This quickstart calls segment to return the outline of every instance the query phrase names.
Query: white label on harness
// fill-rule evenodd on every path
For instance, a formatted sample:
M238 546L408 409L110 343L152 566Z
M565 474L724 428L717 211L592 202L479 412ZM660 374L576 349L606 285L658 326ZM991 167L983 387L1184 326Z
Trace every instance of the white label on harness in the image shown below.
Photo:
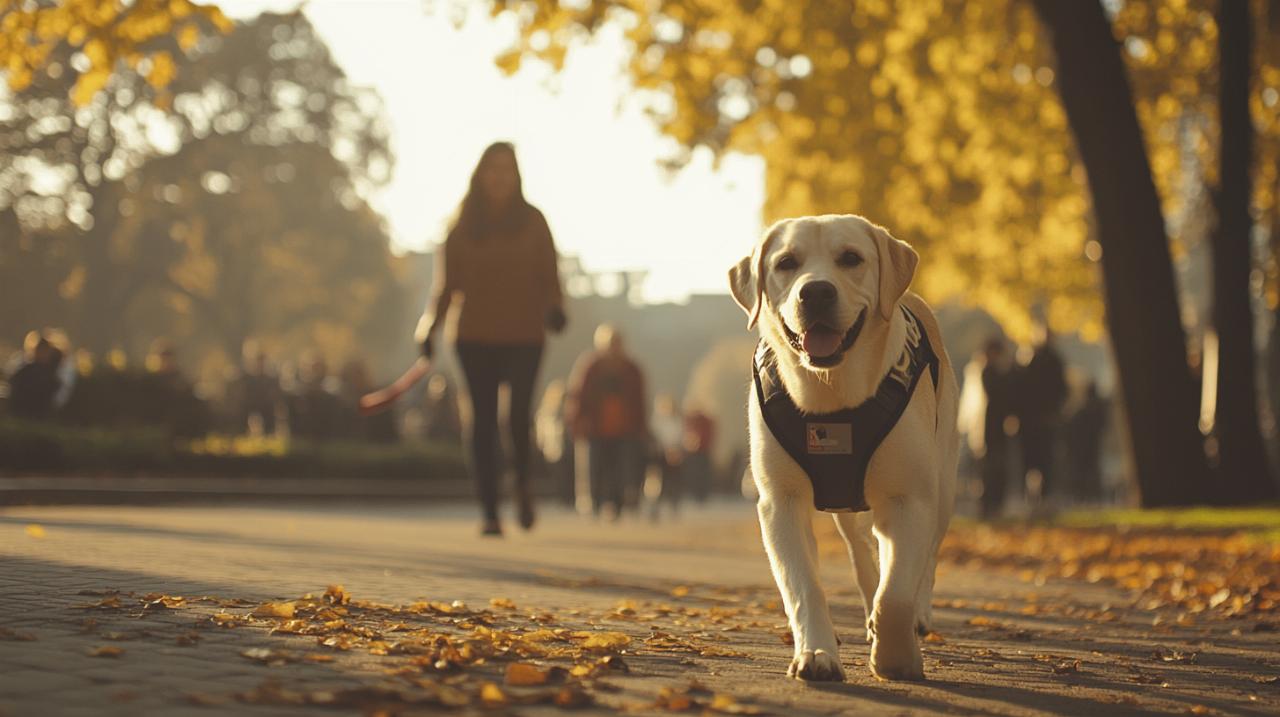
M853 447L852 426L845 423L806 423L806 440L807 452L811 454L853 454Z

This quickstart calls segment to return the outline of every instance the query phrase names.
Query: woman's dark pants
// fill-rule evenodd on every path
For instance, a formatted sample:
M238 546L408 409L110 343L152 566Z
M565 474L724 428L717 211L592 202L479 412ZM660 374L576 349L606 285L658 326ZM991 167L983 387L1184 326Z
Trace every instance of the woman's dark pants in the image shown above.
M504 383L509 386L510 396L508 423L517 493L526 495L530 489L529 482L531 446L531 409L533 392L543 348L541 344L529 345L499 345L459 342L456 350L467 385L471 408L467 434L471 460L471 467L485 519L494 520L498 518L500 455L498 403L499 386Z

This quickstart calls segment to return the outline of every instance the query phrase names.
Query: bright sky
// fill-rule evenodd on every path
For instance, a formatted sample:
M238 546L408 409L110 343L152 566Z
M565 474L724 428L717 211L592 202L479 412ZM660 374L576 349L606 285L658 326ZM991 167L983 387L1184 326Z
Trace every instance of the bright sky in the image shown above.
M417 250L440 241L482 149L496 139L515 142L528 198L546 213L562 254L579 256L588 270L648 269L646 300L678 299L692 292L724 292L728 265L747 252L760 230L760 209L763 199L763 163L757 158L729 155L716 170L709 155L697 155L689 166L672 177L656 163L671 149L628 91L631 86L622 68L627 46L616 28L570 54L565 69L557 75L539 63L527 62L517 74L507 78L493 65L493 58L508 46L516 27L510 18L492 19L478 6L459 28L442 8L430 13L421 0L311 0L305 11L354 82L376 88L385 100L397 162L393 180L372 202L388 219L396 245ZM233 18L252 17L264 9L291 10L297 0L222 0L219 4Z

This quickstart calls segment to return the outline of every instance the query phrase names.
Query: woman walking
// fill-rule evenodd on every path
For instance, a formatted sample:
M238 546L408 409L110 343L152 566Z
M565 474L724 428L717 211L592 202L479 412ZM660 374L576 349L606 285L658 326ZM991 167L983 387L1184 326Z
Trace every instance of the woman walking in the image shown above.
M456 306L450 330L468 389L464 409L473 476L483 512L483 535L502 535L499 513L499 469L498 394L501 383L509 386L509 425L519 522L527 531L535 522L535 508L530 484L531 402L547 329L558 334L566 323L553 238L543 215L525 199L513 145L500 141L486 148L473 174L456 219L437 258L434 297L420 323L417 336L425 357L433 356L433 339L452 306Z

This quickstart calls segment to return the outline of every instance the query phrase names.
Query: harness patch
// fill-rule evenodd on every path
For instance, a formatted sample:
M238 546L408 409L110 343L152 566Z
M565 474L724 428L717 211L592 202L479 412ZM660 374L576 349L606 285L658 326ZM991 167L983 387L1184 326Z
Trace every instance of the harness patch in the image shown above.
M786 391L779 376L776 355L761 341L753 359L753 379L764 421L775 438L804 471L813 485L815 508L830 512L855 512L869 510L864 493L866 471L873 455L903 414L925 369L930 371L936 390L940 363L917 317L903 306L907 329L905 349L878 386L876 393L860 405L825 414L803 414Z
M851 455L853 451L853 443L852 426L844 423L820 423L808 422L806 426L806 435L807 453L812 454L840 454Z

